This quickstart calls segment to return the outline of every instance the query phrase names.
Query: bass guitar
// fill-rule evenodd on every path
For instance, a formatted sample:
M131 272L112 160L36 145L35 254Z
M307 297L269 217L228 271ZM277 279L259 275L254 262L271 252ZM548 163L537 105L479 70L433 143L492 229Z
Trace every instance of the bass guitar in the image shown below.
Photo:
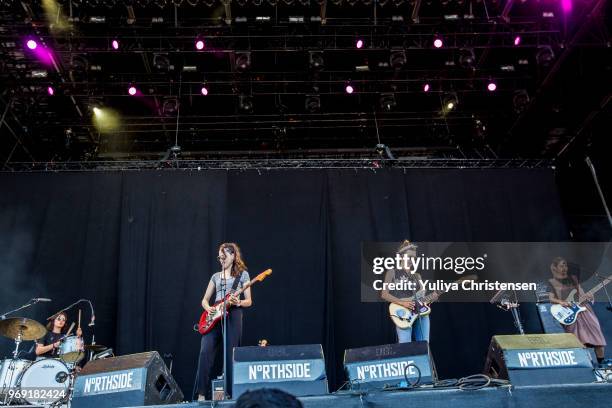
M430 304L434 302L444 292L438 291L433 292L426 296L424 296L425 290L419 290L414 297L400 299L403 300L415 301L414 309L409 309L393 302L389 304L389 315L396 326L402 329L406 329L412 326L418 317L423 316L428 316L431 312ZM477 279L477 275L467 275L456 281L456 282L460 282L464 280L473 280Z
M566 307L559 304L555 304L551 306L550 311L553 317L563 325L570 325L575 323L579 314L587 310L587 308L581 305L591 299L595 293L612 281L612 275L606 278L582 296L575 300L577 290L573 289L569 294L565 301L569 303L570 307Z
M225 313L228 313L232 305L228 302L231 295L238 297L248 288L252 286L256 282L261 282L267 277L272 274L272 269L268 269L259 274L253 279L245 284L242 288L233 293L229 293L222 299L211 306L214 310L209 313L207 310L204 310L200 318L198 325L198 330L200 334L205 334L211 331L221 319L224 315L223 311L225 302L227 309Z

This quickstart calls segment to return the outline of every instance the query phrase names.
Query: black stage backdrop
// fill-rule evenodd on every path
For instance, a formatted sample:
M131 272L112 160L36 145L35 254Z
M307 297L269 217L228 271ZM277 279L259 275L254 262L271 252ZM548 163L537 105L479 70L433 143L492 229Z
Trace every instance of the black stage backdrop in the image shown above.
M200 299L211 274L217 270L216 256L219 242L232 241L240 243L252 276L270 266L274 275L253 289L254 307L246 311L243 344L252 345L266 337L272 345L322 343L332 390L343 383L342 360L344 349L395 342L395 333L384 304L360 303L360 243L367 240L398 241L406 238L417 241L551 241L569 239L551 169L433 170L375 170L177 171L0 174L0 230L1 312L19 306L33 296L52 297L53 303L37 305L20 314L41 320L81 297L94 300L96 311L96 342L114 347L119 355L151 350L174 355L174 375L187 396L191 394L200 338L192 329L201 312ZM514 333L511 316L487 304L437 304L433 307L431 345L441 379L480 373L491 335ZM528 331L539 330L534 314L524 310ZM2 340L3 356L9 352L10 342ZM84 308L84 324L89 323L89 312ZM86 326L85 333L88 338L93 331Z

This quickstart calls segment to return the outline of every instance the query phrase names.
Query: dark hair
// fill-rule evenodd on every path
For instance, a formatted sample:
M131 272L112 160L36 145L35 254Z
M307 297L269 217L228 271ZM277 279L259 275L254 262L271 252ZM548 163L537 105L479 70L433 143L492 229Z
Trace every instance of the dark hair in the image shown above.
M241 273L247 269L247 267L242 257L240 247L235 243L224 243L219 246L219 251L227 250L234 255L234 261L232 267L231 276L235 278L241 275Z
M259 389L245 392L239 397L234 406L236 408L303 408L302 403L294 396L282 390L270 388Z
M48 319L49 321L46 326L46 327L48 331L52 331L54 327L54 322L57 317L61 315L65 317L67 323L68 317L66 313L62 311L54 315ZM67 325L66 323L60 332L65 333L67 330Z

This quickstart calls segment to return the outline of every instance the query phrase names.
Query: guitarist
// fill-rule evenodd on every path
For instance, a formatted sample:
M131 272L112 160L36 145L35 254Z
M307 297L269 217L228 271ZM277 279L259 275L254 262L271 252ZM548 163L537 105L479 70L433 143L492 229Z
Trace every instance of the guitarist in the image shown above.
M250 279L239 246L234 243L224 243L219 246L218 259L222 270L212 275L202 300L202 307L210 313L215 311L210 302L214 292L215 296L213 304L222 300L226 295L242 288ZM202 336L199 356L197 382L198 400L203 400L211 393L212 370L219 348L223 349L222 325L218 324L209 332ZM227 374L227 378L231 380L231 373L232 349L240 345L242 332L242 308L252 306L251 289L247 288L243 293L244 298L240 299L235 296L230 296L229 301L233 308L229 310L227 321ZM231 395L231 381L227 381L228 387L227 393Z
M430 325L430 321L429 316L419 316L410 328L403 329L396 326L396 330L398 339L398 343L407 343L412 341L414 336L414 341L429 341ZM408 299L415 296L416 291L401 290L389 291L384 289L381 293L381 297L389 303L395 303L408 309L414 310L416 305L414 300ZM384 281L386 284L391 282L398 283L405 281L411 281L415 282L417 290L422 290L420 283L421 276L417 273L411 274L412 266L409 261L405 269L401 270L396 269L387 271ZM411 259L416 256L417 245L405 239L396 252L402 256L405 254Z
M586 346L593 347L599 363L603 362L604 356L604 349L606 342L599 323L598 319L589 303L582 305L588 309L578 315L575 323L567 326L563 326L566 332L572 333ZM568 266L566 260L560 256L553 259L550 267L553 278L548 280L552 289L549 295L550 302L559 304L565 307L570 307L569 303L565 301L573 289L577 290L579 297L585 294L580 286L576 277L568 275ZM593 297L588 300L593 301Z

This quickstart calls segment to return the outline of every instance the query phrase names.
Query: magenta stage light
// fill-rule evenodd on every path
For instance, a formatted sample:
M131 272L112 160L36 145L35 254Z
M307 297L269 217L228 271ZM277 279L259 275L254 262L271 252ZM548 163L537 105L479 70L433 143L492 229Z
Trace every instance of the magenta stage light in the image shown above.
M443 42L441 38L436 38L433 43L434 47L437 48L441 48L443 46Z
M208 91L207 87L203 86L202 85L201 91L201 93L203 96L207 96L208 95Z
M561 2L562 10L566 13L567 13L571 12L573 7L572 0L561 0Z
M50 86L47 89L48 94L49 96L53 96L54 94L54 88Z
M36 49L38 45L37 42L31 39L29 40L28 40L26 44L27 46L30 50L34 50Z
M514 39L514 45L517 46L521 43L521 38L520 36L516 36Z
M423 90L425 92L429 92L430 88L430 86L427 82L425 85L424 83Z
M346 93L351 94L354 92L354 88L349 84L350 85L346 85L345 89Z
M136 95L137 91L136 87L132 86L130 86L128 90L129 95L133 96Z
M197 50L201 50L204 49L204 45L205 47L204 41L200 40L198 40L197 42L196 40L195 46Z
M118 40L113 40L111 44L113 49L116 50L120 49L119 48L119 44Z
M497 88L496 84L494 82L490 82L487 86L487 89L491 92L495 91Z
M362 48L364 44L363 40L359 39L356 42L356 48L360 49Z

